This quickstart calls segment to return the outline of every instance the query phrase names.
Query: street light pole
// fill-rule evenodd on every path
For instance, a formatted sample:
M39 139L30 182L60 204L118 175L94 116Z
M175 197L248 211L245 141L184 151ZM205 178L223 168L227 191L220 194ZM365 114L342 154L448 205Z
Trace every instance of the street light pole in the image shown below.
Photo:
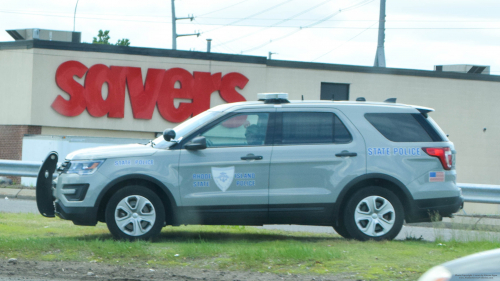
M73 32L75 32L75 27L76 15L77 7L79 0L77 0L75 7L74 16L74 23Z

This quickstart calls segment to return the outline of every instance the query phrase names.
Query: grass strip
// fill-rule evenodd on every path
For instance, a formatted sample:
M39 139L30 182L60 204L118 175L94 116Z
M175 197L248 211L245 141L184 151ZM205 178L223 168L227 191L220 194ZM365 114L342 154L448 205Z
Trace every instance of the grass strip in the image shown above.
M338 274L345 278L389 280L415 280L430 267L460 257L481 251L500 247L500 243L487 241L471 242L429 242L414 240L403 241L363 242L348 240L329 234L295 233L237 226L197 226L165 227L158 239L148 242L125 242L113 240L105 225L100 223L95 227L74 226L71 222L55 218L50 219L34 214L16 214L0 213L0 256L6 259L15 258L30 260L59 261L82 261L159 268L178 266L189 266L214 270L247 270L285 274Z

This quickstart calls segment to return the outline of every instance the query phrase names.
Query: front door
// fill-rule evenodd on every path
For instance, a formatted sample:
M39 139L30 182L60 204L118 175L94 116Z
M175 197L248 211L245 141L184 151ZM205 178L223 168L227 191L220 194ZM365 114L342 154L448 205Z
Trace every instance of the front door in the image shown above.
M267 219L268 209L268 192L269 170L272 147L272 133L269 125L272 119L272 114L268 109L257 112L243 112L231 113L208 125L191 137L202 136L206 138L207 148L193 151L182 148L180 153L179 182L182 205L186 219L192 223L215 224L261 224Z

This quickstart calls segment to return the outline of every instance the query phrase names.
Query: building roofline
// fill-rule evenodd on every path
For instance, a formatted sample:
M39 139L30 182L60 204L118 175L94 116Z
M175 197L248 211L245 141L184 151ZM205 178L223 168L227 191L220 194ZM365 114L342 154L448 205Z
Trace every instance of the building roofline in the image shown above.
M500 82L500 75L475 74L452 72L439 72L427 70L376 67L349 65L307 62L276 60L269 60L265 57L255 56L189 51L183 51L167 49L137 47L78 43L38 40L20 40L12 42L0 42L0 50L9 49L29 49L33 48L59 50L108 53L162 57L193 59L218 61L244 63L259 64L276 67L316 70L338 71L349 72L380 74L399 75L423 77L486 81Z

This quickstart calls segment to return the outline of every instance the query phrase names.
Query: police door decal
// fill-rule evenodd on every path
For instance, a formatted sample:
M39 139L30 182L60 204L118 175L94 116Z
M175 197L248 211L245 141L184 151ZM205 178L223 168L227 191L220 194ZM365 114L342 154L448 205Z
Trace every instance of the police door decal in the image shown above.
M231 166L232 167L220 167L222 168L212 167L211 169L213 178L217 186L224 192L229 188L233 180L235 167Z

